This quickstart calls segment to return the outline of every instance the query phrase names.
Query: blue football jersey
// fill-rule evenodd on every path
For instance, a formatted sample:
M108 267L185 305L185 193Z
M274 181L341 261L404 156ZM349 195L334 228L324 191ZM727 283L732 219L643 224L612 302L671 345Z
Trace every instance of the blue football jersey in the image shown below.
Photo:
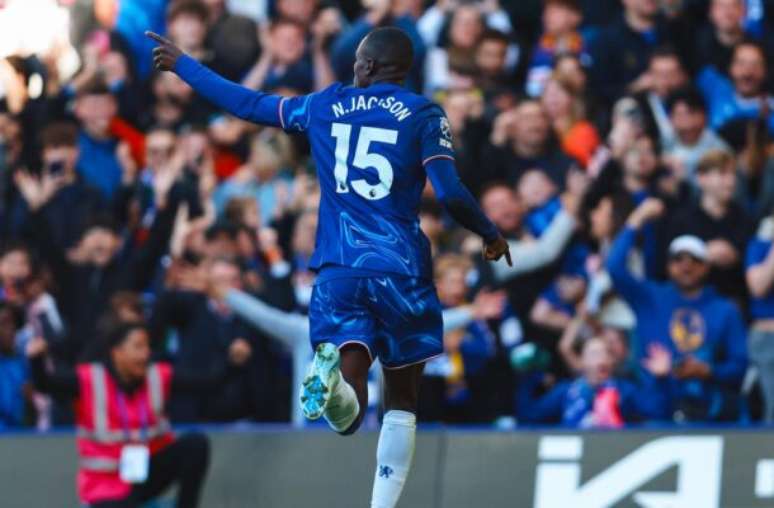
M429 242L419 227L418 210L426 178L424 164L435 158L453 159L450 126L441 108L422 96L415 94L396 84L379 83L364 89L337 84L314 94L283 99L279 105L282 127L289 132L305 132L309 138L321 188L321 198L315 251L311 264L313 269L334 265L432 279L432 268Z

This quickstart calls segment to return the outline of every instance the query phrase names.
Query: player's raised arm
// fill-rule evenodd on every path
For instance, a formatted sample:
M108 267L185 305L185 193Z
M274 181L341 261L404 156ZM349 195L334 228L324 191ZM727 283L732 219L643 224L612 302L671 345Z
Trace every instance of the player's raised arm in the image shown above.
M280 115L280 105L283 99L279 96L254 91L226 79L217 74L187 55L171 41L153 32L147 31L145 35L159 44L153 51L154 67L159 70L174 72L197 92L221 108L242 119L265 125L277 127L283 127Z

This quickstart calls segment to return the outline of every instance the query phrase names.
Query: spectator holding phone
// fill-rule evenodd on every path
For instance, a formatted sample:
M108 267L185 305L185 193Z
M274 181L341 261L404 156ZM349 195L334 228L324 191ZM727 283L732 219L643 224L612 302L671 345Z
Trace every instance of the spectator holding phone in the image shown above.
M68 123L52 123L42 132L43 156L43 173L49 175L54 186L50 191L52 195L44 212L47 221L51 224L52 240L59 248L70 248L79 240L89 217L106 208L106 203L98 189L88 183L78 172L77 163L80 155L77 127ZM23 234L30 225L30 207L20 195L15 202L12 214L12 233Z

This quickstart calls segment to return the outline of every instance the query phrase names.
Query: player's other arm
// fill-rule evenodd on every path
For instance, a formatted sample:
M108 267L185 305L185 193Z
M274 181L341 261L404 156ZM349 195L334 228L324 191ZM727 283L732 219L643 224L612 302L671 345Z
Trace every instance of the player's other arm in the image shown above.
M467 229L481 236L484 242L483 253L485 260L498 260L504 255L509 265L512 265L508 243L500 234L496 227L483 212L476 201L461 181L458 175L454 162L449 158L440 156L425 162L425 169L435 191L437 198L446 209L455 221Z
M450 125L441 108L430 103L419 114L417 128L419 135L423 165L439 200L456 222L484 239L483 255L486 260L497 260L505 256L508 264L512 266L508 243L500 234L496 227L481 210L477 202L460 180L455 166Z
M156 69L174 72L198 93L210 101L233 115L242 119L265 125L276 127L283 127L280 115L280 107L283 97L254 91L230 81L217 74L184 53L169 40L153 32L146 32L147 36L159 44L153 51L154 65Z

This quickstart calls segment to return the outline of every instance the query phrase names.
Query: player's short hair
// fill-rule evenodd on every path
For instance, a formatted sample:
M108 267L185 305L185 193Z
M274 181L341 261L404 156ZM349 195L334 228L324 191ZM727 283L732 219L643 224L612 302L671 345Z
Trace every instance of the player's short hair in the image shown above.
M204 23L207 22L209 15L209 11L206 5L200 0L176 0L170 4L167 10L167 22L171 22L181 15L190 15L195 17Z
M726 150L718 149L713 149L704 154L697 166L697 174L702 175L713 171L724 170L728 168L732 168L735 160L733 155Z
M41 135L41 142L44 149L47 148L72 147L77 146L78 140L78 129L74 124L67 122L56 122L47 126L43 131Z
M370 57L376 61L382 66L394 66L399 69L407 72L412 66L414 55L414 49L411 40L404 30L396 27L388 26L374 29L366 37L364 47Z

